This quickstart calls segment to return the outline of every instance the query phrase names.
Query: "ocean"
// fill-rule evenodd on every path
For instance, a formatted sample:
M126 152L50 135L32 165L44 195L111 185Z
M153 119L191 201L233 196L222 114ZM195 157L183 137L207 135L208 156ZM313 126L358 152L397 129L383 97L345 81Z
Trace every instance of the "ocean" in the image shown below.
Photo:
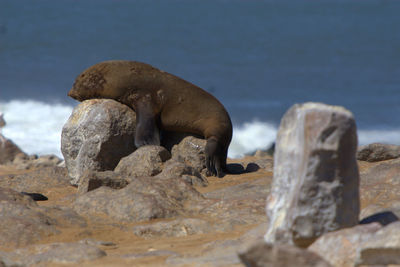
M0 110L4 115L7 125L1 132L30 154L55 154L61 157L60 140L61 130L77 102L66 96L76 76L87 67L104 60L121 59L141 61L176 75L197 85L213 94L224 104L231 116L234 126L233 140L229 150L229 157L239 157L256 150L268 148L275 139L281 117L293 104L311 101L343 106L352 111L356 119L360 144L380 142L400 145L400 39L400 1L390 0L182 0L0 0Z

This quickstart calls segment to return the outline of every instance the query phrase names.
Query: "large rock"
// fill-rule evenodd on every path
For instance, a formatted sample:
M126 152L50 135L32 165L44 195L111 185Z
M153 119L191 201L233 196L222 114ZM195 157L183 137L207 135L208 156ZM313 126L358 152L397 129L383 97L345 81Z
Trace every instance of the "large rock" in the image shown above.
M26 156L26 155L14 142L9 139L5 138L0 132L0 164L6 164L14 162L12 161L18 156L16 155L21 155Z
M95 99L85 101L75 107L72 114L62 129L61 148L72 184L76 186L84 171L89 170L103 171L108 170L113 170L117 165L120 159L130 154L136 149L134 143L136 123L136 113L128 107L113 100L107 99Z
M309 267L331 267L331 265L322 258L314 253L291 245L278 245L274 246L263 242L260 242L255 244L245 252L241 253L239 256L242 261L246 267L263 267L267 266L280 267L296 266Z
M324 233L358 224L359 208L359 178L357 162L355 157L357 146L356 125L352 114L345 108L315 103L307 103L302 105L295 105L287 112L282 119L277 138L274 162L274 174L271 192L267 200L267 215L270 220L270 225L265 236L266 241L272 243L276 242L294 244L303 247L310 245L313 241Z
M374 144L371 144L359 147L357 154L357 159L362 161L373 162L381 161L398 158L400 157L400 146L394 145L376 143L372 143Z
M400 265L400 222L394 222L385 227L381 229L362 245L358 247L357 252L357 259L356 261L357 265L386 265L393 264Z
M361 225L325 234L317 239L308 249L324 258L332 264L332 266L343 267L353 267L355 264L357 253L357 248L361 246L377 232L377 231L383 227L377 223L370 223L372 224Z

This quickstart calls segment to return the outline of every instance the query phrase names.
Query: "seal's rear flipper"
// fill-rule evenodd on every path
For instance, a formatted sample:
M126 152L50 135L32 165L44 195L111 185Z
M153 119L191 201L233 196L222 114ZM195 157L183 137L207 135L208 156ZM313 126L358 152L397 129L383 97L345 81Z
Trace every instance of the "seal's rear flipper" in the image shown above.
M207 169L211 174L220 178L224 176L227 171L226 168L226 156L224 156L224 153L222 147L215 138L208 138L207 141L205 149L206 159L206 165Z

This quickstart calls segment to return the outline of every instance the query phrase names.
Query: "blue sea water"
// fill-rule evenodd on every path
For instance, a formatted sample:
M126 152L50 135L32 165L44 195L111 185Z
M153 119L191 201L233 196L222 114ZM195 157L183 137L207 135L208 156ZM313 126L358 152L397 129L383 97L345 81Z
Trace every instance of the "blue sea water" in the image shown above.
M354 113L358 126L360 143L382 142L400 144L400 42L400 1L394 0L216 0L101 0L0 0L0 111L4 113L7 125L3 130L4 135L12 139L29 153L55 153L59 155L59 142L61 129L76 102L66 95L76 76L84 69L100 61L112 59L125 59L145 62L190 81L213 94L225 105L234 122L234 137L229 153L232 158L258 148L265 148L273 141L282 115L292 104L313 101L344 106Z

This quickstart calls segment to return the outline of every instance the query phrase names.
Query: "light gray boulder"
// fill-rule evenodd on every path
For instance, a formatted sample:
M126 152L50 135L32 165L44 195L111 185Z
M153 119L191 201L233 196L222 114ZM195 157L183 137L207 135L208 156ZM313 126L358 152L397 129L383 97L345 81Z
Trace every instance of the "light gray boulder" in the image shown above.
M343 267L353 267L355 264L357 253L357 248L363 245L368 240L376 234L382 227L379 223L371 223L370 224L358 225L354 227L343 229L326 234L318 238L312 245L308 247L308 250L313 252L326 259L332 266Z
M265 236L265 240L270 243L282 243L295 244L301 247L306 247L324 233L356 225L358 221L360 205L359 200L359 176L356 158L357 140L355 121L351 112L341 107L315 103L306 103L301 105L295 105L287 111L282 119L277 137L274 161L274 174L271 192L267 200L267 215L270 221L269 227Z
M134 111L125 105L121 104L116 101L108 99L94 99L84 101L75 107L72 114L62 129L61 150L64 157L66 166L73 185L77 185L84 172L88 170L100 171L113 170L122 158L132 153L136 148L134 144L135 131L136 127L136 115Z
M357 249L357 255L356 264L357 266L362 265L400 265L400 222L394 222L384 227L377 232Z

